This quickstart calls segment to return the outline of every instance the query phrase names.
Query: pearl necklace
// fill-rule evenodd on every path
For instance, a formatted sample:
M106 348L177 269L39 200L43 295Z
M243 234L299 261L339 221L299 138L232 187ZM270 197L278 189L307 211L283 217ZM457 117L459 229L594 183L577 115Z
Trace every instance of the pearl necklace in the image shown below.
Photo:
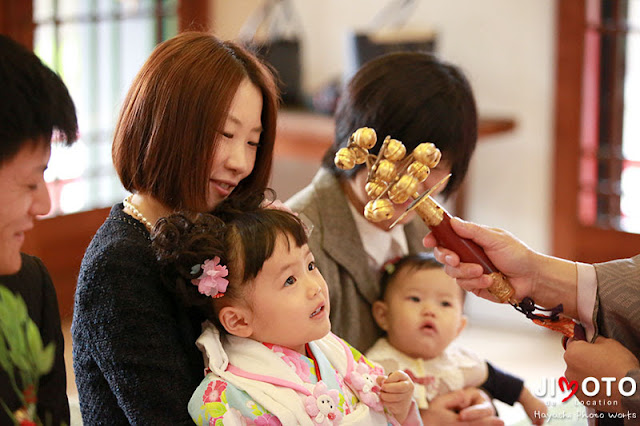
M130 202L134 194L131 194L123 200L123 204L132 214L135 218L145 225L145 226L150 232L153 227L152 223L141 213L135 205Z

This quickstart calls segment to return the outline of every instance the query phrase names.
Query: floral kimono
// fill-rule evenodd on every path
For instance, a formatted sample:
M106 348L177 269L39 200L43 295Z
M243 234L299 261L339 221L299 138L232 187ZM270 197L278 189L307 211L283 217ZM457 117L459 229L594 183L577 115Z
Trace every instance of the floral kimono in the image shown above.
M209 372L194 393L189 403L189 412L196 424L221 425L352 425L398 425L397 421L383 409L375 376L384 374L383 370L370 362L356 350L331 333L322 339L308 343L306 356L290 349L234 336L228 336L222 345L218 331L208 323L197 343L204 353ZM422 424L415 403L405 424Z

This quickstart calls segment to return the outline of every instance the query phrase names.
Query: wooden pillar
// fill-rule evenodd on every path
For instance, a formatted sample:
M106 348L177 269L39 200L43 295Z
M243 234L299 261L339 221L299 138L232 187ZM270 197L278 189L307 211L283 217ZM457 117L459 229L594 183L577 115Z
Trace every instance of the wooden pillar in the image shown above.
M0 34L6 35L20 43L29 49L33 49L33 35L35 26L33 20L33 6L32 1L26 0L0 0Z
M180 0L178 4L178 16L179 22L178 27L178 31L181 32L189 30L204 31L209 31L211 26L209 13L211 8L209 6L210 0Z

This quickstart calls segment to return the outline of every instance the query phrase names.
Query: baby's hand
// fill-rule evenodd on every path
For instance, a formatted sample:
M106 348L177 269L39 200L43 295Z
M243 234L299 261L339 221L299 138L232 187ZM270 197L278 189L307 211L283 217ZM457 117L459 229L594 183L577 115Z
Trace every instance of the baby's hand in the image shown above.
M380 398L383 404L401 425L405 421L408 416L412 401L414 385L410 377L402 371L395 371L387 377L378 375L377 379L378 385L381 387Z

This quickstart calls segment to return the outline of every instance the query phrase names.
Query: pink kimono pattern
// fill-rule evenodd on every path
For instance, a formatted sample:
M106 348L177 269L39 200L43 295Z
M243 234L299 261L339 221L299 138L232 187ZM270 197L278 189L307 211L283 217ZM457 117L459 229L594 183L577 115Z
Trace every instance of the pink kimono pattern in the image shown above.
M342 377L319 348L312 344L307 345L307 354L305 355L281 346L263 343L262 345L270 350L274 354L305 383L313 385L313 391L298 392L313 425L336 425L358 405L364 403L372 409L383 413L382 405L376 392L375 376L384 374L383 370L369 361L357 350L340 340L352 357L354 367L350 377ZM210 372L195 391L189 404L190 415L196 424L220 426L225 425L281 425L281 420L257 402L244 390ZM227 371L237 373L243 371L229 364ZM398 424L395 420L389 417L386 425Z

